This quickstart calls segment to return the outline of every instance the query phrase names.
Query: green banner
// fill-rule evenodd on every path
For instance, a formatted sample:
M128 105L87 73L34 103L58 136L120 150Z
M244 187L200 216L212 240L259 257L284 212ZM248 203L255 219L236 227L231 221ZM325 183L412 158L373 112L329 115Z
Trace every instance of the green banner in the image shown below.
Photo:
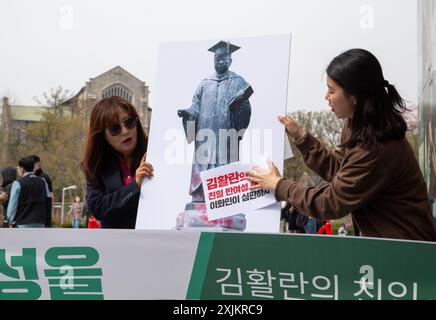
M436 244L431 243L345 237L228 233L202 233L187 295L187 299L310 299L333 300L419 300L436 298Z

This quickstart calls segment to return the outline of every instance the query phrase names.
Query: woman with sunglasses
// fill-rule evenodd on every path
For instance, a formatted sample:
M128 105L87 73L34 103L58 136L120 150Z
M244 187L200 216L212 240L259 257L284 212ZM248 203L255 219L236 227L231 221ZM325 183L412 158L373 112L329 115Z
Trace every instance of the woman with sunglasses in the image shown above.
M131 229L135 227L140 190L144 178L151 178L153 174L153 167L146 160L146 154L148 138L142 127L136 110L129 102L119 97L114 96L103 99L96 104L91 113L90 126L87 139L84 158L81 166L87 181L87 206L91 214L100 221L102 228L110 228Z
M430 241L436 241L436 234L428 199L426 186L415 156L405 137L407 126L403 115L406 110L405 103L393 85L384 79L380 63L370 52L360 49L352 49L334 58L327 68L327 83L328 91L325 98L337 117L345 120L340 145L334 152L330 152L316 139L302 128L290 116L280 116L279 121L285 125L288 136L303 155L305 163L329 183L319 187L307 186L281 177L276 167L270 162L270 170L263 171L255 168L247 174L249 180L257 184L254 188L261 188L273 190L278 201L287 200L301 212L319 220L340 219L351 212L356 234L361 236Z

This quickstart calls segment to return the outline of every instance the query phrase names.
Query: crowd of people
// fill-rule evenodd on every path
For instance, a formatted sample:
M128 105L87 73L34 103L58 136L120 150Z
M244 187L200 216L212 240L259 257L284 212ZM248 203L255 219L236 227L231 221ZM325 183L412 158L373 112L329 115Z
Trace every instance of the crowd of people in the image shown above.
M0 201L2 205L2 210L3 217L2 221L3 225L11 228L15 227L20 228L40 228L51 227L52 221L51 210L54 202L51 178L42 170L39 157L35 155L30 156L24 157L19 160L16 168L12 167L6 167L1 172L3 180L0 195Z
M363 49L351 49L333 58L326 71L328 90L325 99L337 117L345 120L340 145L333 153L289 116L279 116L278 120L283 124L289 138L302 154L306 165L327 182L321 186L308 186L281 176L274 164L270 161L270 170L261 172L254 169L247 172L247 178L253 185L251 189L263 188L273 191L277 201L285 201L289 204L285 212L292 232L307 232L309 225L315 232L323 221L342 218L351 213L355 234L360 236L430 241L436 241L436 233L425 183L414 154L405 137L407 125L403 115L407 110L405 103L393 84L385 80L380 63L374 55ZM86 193L86 206L89 211L101 224L101 228L116 228L133 229L135 225L141 185L144 179L153 179L153 166L147 162L147 146L148 140L135 107L128 101L112 95L99 101L92 110L88 135L81 167L87 182ZM53 197L50 179L41 170L36 156L19 159L16 172L13 167L2 170L3 182L0 199L5 209L7 222L10 227L49 227ZM83 205L77 197L69 212L73 218L73 226L78 227ZM341 228L342 235L348 233L344 224Z
M52 227L52 215L54 204L54 199L52 182L49 176L42 170L40 159L36 154L19 159L17 167L6 167L0 172L3 180L0 190L0 226L12 228L48 228ZM72 218L72 224L73 228L79 228L81 224L86 227L88 218L86 208L83 202L80 201L80 197L76 197L68 213Z

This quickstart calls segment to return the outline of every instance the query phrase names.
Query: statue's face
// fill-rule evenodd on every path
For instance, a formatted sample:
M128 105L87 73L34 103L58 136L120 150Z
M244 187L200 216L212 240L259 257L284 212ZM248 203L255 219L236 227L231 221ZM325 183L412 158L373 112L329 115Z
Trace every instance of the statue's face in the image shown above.
M229 54L225 54L217 53L214 58L214 65L215 69L218 74L224 74L228 71L232 60L231 59Z

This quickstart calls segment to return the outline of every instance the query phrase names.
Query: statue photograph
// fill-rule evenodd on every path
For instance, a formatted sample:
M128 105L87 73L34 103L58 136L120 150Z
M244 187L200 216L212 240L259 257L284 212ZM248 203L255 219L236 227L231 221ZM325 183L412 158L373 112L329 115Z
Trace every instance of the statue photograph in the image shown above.
M223 168L228 165L250 165L262 162L266 155L277 163L279 170L283 169L285 142L285 132L276 118L278 114L285 114L288 95L289 69L291 37L289 34L245 38L222 38L211 40L163 42L159 46L156 86L151 91L153 109L151 118L147 159L153 165L155 176L142 184L136 224L136 229L176 230L223 230L243 232L278 232L280 227L280 206L275 204L257 210L251 209L230 211L230 215L209 220L205 204L212 199L208 196L206 200L201 179L206 172Z
M208 50L214 53L214 61L215 73L201 81L194 94L191 107L186 109L180 109L177 113L182 120L188 143L195 141L195 150L189 189L189 193L192 197L192 201L186 205L183 215L184 220L189 219L188 225L202 226L214 226L218 225L241 230L245 227L245 221L243 216L239 215L232 219L232 217L218 221L208 222L205 209L205 200L199 172L234 162L239 161L239 143L250 122L252 109L249 100L253 90L243 77L229 70L232 62L232 53L241 48L226 41L220 41ZM209 139L205 142L196 139L198 132L203 129L209 129L215 139ZM204 151L199 154L198 150L203 147ZM194 128L191 132L188 127Z

